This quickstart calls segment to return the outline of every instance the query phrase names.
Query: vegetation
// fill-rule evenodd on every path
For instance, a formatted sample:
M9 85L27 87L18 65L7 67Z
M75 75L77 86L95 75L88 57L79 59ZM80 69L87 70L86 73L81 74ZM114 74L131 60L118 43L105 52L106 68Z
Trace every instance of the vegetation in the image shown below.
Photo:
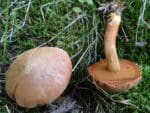
M39 113L44 112L48 109L42 108L38 108L29 110L21 108L16 105L14 101L10 100L7 96L4 90L5 82L5 73L9 65L16 56L20 54L24 51L34 47L43 46L56 46L62 48L68 52L72 59L73 65L74 66L73 71L72 79L67 89L64 94L65 95L73 94L75 98L80 106L80 111L83 111L85 113L127 113L125 112L134 113L146 113L150 112L150 75L150 50L149 52L150 46L150 12L149 14L150 6L150 2L147 0L128 0L124 1L125 3L125 7L122 14L122 20L117 42L118 54L120 58L128 59L136 63L140 66L142 73L143 78L139 85L135 87L127 92L123 92L115 94L106 92L101 89L96 88L89 77L87 76L86 67L91 64L104 58L103 41L103 34L105 30L106 21L100 14L100 16L96 13L95 9L102 4L111 1L109 0L40 0L0 0L0 113Z

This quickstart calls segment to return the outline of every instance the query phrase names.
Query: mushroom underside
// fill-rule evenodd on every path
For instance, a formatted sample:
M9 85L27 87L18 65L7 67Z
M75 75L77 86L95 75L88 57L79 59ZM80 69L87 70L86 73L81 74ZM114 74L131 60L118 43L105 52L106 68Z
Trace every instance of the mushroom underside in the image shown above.
M94 81L96 81L96 84L102 88L108 91L115 92L123 91L127 90L131 88L137 84L138 84L141 79L140 72L140 71L137 65L127 60L121 59L120 61L119 59L121 69L119 71L115 72L109 71L107 67L107 59L103 60L94 64L89 67L88 66L88 71L89 75L93 78Z

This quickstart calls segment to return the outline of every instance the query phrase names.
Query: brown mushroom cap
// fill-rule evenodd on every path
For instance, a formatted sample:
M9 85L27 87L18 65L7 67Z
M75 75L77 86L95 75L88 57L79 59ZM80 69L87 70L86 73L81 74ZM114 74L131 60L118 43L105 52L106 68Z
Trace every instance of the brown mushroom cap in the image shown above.
M94 64L89 67L88 68L88 72L91 77L96 81L97 85L98 85L104 89L108 91L116 92L121 91L127 90L128 89L135 85L141 80L140 71L137 65L127 60L125 60L121 59L120 61L120 65L121 69L119 71L115 72L109 71L107 67L107 60L105 60L107 59L103 60Z
M23 107L30 108L37 107L35 106L47 104L53 101L61 95L64 90L67 86L71 77L72 69L72 65L71 60L67 53L63 50L55 47L43 47L39 48L35 48L27 51L21 54L10 66L7 71L6 78L6 90L10 98L14 99L17 103L19 105Z

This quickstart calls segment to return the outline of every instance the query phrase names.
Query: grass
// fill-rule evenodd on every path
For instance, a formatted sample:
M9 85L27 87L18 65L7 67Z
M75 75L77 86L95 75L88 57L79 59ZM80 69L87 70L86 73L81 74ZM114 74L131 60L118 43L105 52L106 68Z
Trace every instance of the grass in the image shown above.
M5 73L9 65L15 57L20 54L24 51L44 44L48 46L56 46L62 48L68 52L72 59L73 65L74 66L72 79L66 91L66 95L72 93L75 89L75 96L78 102L81 107L81 111L88 113L123 113L127 112L132 113L146 113L150 112L150 91L149 87L150 77L150 59L149 57L150 53L149 48L150 50L150 37L150 13L148 12L150 9L150 3L146 0L140 1L142 0L126 0L125 3L126 8L124 10L122 16L122 20L117 42L118 54L120 58L128 59L134 62L138 63L141 69L143 78L139 85L135 87L127 92L114 94L110 93L105 94L102 90L98 90L87 76L86 67L91 64L104 58L103 43L103 35L105 28L106 22L104 18L95 13L95 8L101 4L99 3L105 3L109 1L103 0L99 1L93 0L78 0L74 1L68 0L42 0L36 1L30 0L22 1L24 0L4 1L0 0L0 71L0 113L9 113L9 111L13 113L39 113L47 111L44 107L29 110L21 108L16 105L14 101L10 100L5 93L4 88ZM142 45L145 41L148 45ZM130 40L127 43L127 37ZM141 45L137 45L138 42Z

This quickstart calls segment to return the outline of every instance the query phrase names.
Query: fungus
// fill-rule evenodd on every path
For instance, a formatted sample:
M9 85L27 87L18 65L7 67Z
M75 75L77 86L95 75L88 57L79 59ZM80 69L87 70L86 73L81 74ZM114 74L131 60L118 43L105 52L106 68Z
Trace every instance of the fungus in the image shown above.
M41 105L39 106L44 105L52 102L60 96L63 92L67 86L71 77L72 69L72 65L71 60L67 53L63 50L55 47L42 47L38 48L35 48L27 51L21 54L9 67L7 71L6 78L6 90L8 95L11 99L15 100L18 105L27 108L31 108Z
M124 91L128 89L133 87L135 85L141 80L140 71L137 65L127 60L121 59L119 60L117 55L116 48L116 38L118 31L121 19L121 4L119 3L112 3L98 9L98 11L102 12L102 13L107 15L109 17L106 29L104 36L104 48L106 59L105 59L94 64L88 67L88 72L91 77L95 80L97 85L104 89L108 91L116 92L120 91Z

